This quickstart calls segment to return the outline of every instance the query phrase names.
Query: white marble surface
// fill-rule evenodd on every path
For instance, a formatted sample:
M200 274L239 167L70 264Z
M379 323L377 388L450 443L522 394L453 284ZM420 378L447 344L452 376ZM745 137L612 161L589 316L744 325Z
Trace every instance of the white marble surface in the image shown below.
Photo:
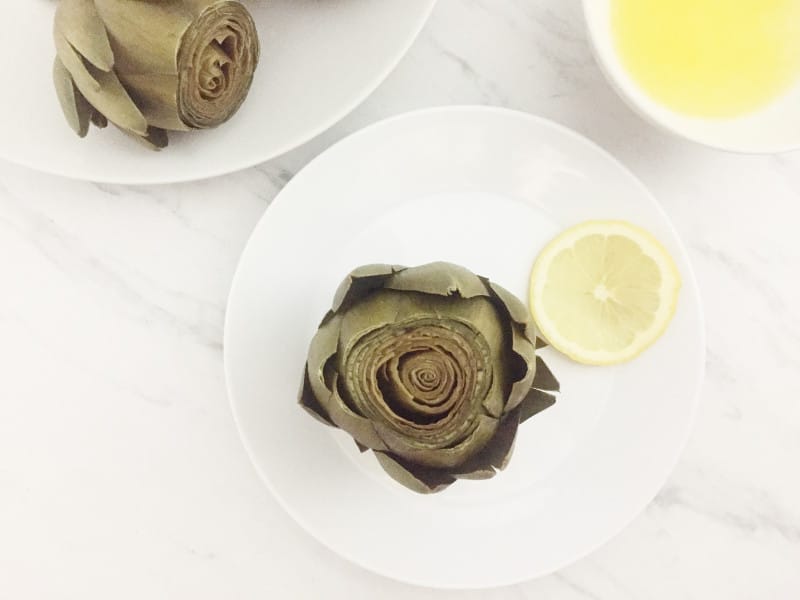
M456 599L786 599L800 597L800 311L800 234L800 154L771 157L729 156L671 138L642 122L617 99L596 68L586 42L578 0L442 0L429 25L395 73L362 107L324 136L274 162L220 179L184 185L128 188L62 180L0 164L0 572L0 599L249 599L254 598ZM681 463L658 498L630 527L600 551L553 576L493 592L438 592L387 581L348 564L314 542L283 513L259 481L237 437L225 393L221 343L226 297L238 256L252 228L277 192L307 161L342 136L380 118L414 108L453 103L492 103L530 111L566 124L602 144L640 176L662 202L691 250L706 308L708 325L708 372L696 426Z

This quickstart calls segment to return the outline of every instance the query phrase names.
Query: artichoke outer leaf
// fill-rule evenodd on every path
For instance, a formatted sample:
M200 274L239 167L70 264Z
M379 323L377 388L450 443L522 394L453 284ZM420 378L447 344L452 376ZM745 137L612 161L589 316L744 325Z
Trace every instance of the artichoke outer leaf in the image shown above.
M521 406L504 417L491 441L477 454L454 470L452 474L461 479L485 479L495 475L495 470L503 470L508 464L513 453L514 445L522 414Z
M352 271L344 280L335 293L332 310L335 313L345 310L354 302L374 291L382 288L387 280L399 270L403 270L403 267L380 264L372 264L360 267Z
M141 136L143 142L154 150L160 150L168 146L168 135L166 130L157 127L149 126L145 136Z
M325 381L325 367L336 355L340 327L342 319L341 315L337 315L319 330L312 341L306 368L306 373L311 391L317 402L330 420L338 427L350 434L356 441L367 447L380 450L386 450L387 446L379 436L371 421L353 411L342 398L338 390L338 373L334 372L331 382Z
M485 280L489 289L505 310L506 314L516 323L526 328L531 324L531 318L527 307L515 296L503 287L489 280Z
M383 326L394 326L405 321L428 320L435 318L444 321L457 321L471 329L480 332L492 348L499 347L503 334L503 328L497 319L497 310L488 298L476 297L455 302L447 297L416 292L406 292L390 289L378 289L346 310L341 312L342 320L340 339L340 349L346 351L364 335Z
M356 440L354 439L353 441L358 449L362 454L368 451L370 449L366 446L365 446Z
M348 433L359 443L374 450L388 450L388 447L381 437L372 421L354 412L343 399L338 390L338 375L334 375L333 388L327 398L316 397L318 401L336 426Z
M446 296L458 295L463 298L471 298L479 296L489 296L489 292L484 283L478 276L461 266L443 262L436 262L416 267L405 269L395 274L386 284L386 288L399 291L420 292L433 295Z
M178 115L176 104L176 91L179 86L179 77L175 74L121 72L117 68L115 71L126 90L142 113L146 116L148 123L153 126L172 131L188 131L192 129L183 122Z
M69 42L59 31L54 31L54 41L58 57L71 75L76 85L86 97L88 93L85 89L90 87L95 91L99 91L101 86L100 82L97 79L89 70L81 55L77 52Z
M127 130L147 139L148 142L157 147L163 143L167 136L159 134L157 128L149 128L146 120L114 72L105 72L82 62L84 69L75 71L71 70L69 65L65 63L73 77L76 86L89 102L110 121L122 129ZM95 83L99 84L99 88L95 87Z
M498 419L503 415L506 403L506 391L503 387L503 377L495 365L495 373L493 373L492 383L482 403L483 408L490 416Z
M375 452L375 456L386 473L400 484L418 493L425 494L431 494L441 491L456 481L455 477L439 470L409 463L397 457L384 452Z
M178 46L183 36L187 34L192 24L204 10L215 10L227 3L223 0L93 0L99 15L114 45L115 53L114 61L116 70L131 72L174 73L177 67ZM149 48L140 47L149 41Z
M512 384L508 397L508 401L505 409L508 413L518 407L528 393L535 378L538 363L534 345L524 334L520 333L520 327L512 322L510 328L512 339L512 349L519 361L520 369L524 369L523 375Z
M168 138L165 130L153 127L149 127L143 136L137 132L126 129L114 123L114 124L121 132L150 150L159 151L168 145Z
M106 117L99 112L93 109L91 116L91 121L97 128L102 129L108 127L108 121Z
M472 469L464 469L462 473L459 469L452 474L458 479L469 480L487 480L492 478L497 474L497 470L493 467L489 466L477 466Z
M79 137L84 138L88 131L90 120L94 110L74 85L72 77L60 59L56 56L53 67L53 78L58 98L67 122Z
M556 398L551 394L540 390L532 389L520 405L519 409L520 413L520 423L522 423L539 413L552 406L556 403Z
M77 51L81 55L99 69L108 72L114 67L114 57L105 26L97 10L94 0L60 0L56 10L55 27Z
M331 390L329 383L325 381L324 372L326 364L336 355L342 317L337 315L319 328L313 338L308 353L307 370L312 388L318 398L322 398L330 394Z
M324 424L335 427L335 425L328 415L327 412L319 402L311 387L307 369L304 369L304 377L298 401L301 406L312 416Z
M498 427L498 420L485 414L477 417L477 426L469 435L458 443L448 448L427 448L423 446L415 445L413 441L396 432L391 428L379 422L375 424L376 430L392 453L414 464L421 465L437 469L452 469L463 463L486 446L492 438Z
M319 327L320 328L328 324L333 318L337 316L335 312L333 310L329 310L325 315L321 321Z
M533 388L549 392L560 392L560 384L544 360L540 356L536 356L536 365L535 376L532 383Z
M344 360L347 353L358 340L366 334L383 326L390 325L402 320L406 314L423 314L431 312L425 307L421 306L408 294L401 294L380 288L372 291L368 296L350 305L348 309L340 311L341 321L339 338L340 354L340 360Z

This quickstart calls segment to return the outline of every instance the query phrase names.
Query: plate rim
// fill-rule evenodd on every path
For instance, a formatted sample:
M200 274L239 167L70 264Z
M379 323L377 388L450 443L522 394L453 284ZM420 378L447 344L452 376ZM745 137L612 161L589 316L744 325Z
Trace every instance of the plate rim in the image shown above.
M8 155L0 149L0 159L12 165L37 172L73 180L109 185L127 185L152 186L198 182L246 170L282 156L306 144L326 132L354 111L371 96L394 71L406 56L428 22L439 0L422 0L428 4L420 12L417 23L410 31L408 37L395 54L391 56L376 77L360 88L350 101L328 119L316 127L299 134L292 140L272 152L242 161L237 166L222 168L211 168L196 176L183 175L164 177L150 177L145 179L133 177L87 177L61 169L56 165L40 165Z
M404 112L373 123L342 138L308 162L279 192L264 212L248 238L235 269L226 303L223 336L223 366L226 389L233 419L242 444L251 463L259 477L277 503L306 534L334 554L366 571L397 582L422 588L460 591L475 590L487 590L524 583L555 573L585 558L611 541L631 525L645 510L666 484L676 467L693 432L706 373L707 328L701 293L687 248L669 216L655 196L629 168L602 146L580 133L556 121L526 112L495 105L470 105L466 104L431 107ZM316 535L306 522L277 491L270 478L256 460L255 454L242 426L242 417L237 410L227 350L229 346L231 304L241 285L244 257L251 247L251 243L265 225L277 203L286 203L284 192L292 187L295 179L304 171L343 145L350 143L379 129L399 121L449 112L473 112L518 118L550 128L592 148L621 169L644 194L662 218L665 226L676 239L679 252L686 267L683 277L684 286L695 299L699 327L697 341L698 347L697 384L691 396L691 409L683 436L676 445L663 479L643 496L647 498L615 532L598 540L555 566L510 579L482 584L465 586L456 582L434 583L411 577L404 577L372 567L356 557L341 551Z

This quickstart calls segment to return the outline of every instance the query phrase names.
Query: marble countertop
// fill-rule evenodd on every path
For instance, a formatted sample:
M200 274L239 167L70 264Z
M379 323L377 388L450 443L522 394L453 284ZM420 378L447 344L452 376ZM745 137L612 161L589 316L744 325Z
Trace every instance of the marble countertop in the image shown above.
M428 26L396 71L362 106L326 134L286 156L253 169L209 181L158 187L124 187L63 180L0 163L0 599L151 599L340 598L405 600L555 598L560 600L796 598L800 596L800 307L800 154L764 158L724 154L669 137L640 120L612 92L593 61L586 39L579 0L441 0ZM695 266L708 319L708 365L697 422L682 460L659 496L635 522L598 552L554 575L514 587L486 592L441 592L410 587L367 573L328 552L292 522L261 484L242 447L227 402L222 364L222 332L226 298L238 257L259 217L286 182L314 156L348 133L381 118L417 107L482 102L530 111L572 127L608 149L639 176L663 204L686 243Z

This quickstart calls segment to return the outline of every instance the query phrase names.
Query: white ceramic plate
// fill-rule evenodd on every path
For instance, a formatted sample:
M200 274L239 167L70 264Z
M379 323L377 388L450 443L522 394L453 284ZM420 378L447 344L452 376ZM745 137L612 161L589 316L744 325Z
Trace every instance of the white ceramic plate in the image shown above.
M616 534L652 499L674 466L690 428L704 365L704 329L696 284L685 251L663 211L647 191L626 169L591 142L556 124L520 113L483 107L431 109L380 122L344 140L313 161L288 184L257 227L241 259L230 296L225 333L225 366L234 414L246 446L260 474L284 507L309 533L336 552L370 570L406 582L442 588L476 588L508 584L549 573L581 557ZM626 219L652 231L672 253L685 280L678 311L665 336L633 364L614 368L583 368L547 349L546 358L564 387L558 404L520 427L516 452L507 470L490 481L460 481L439 495L421 497L397 485L381 471L372 453L361 455L347 435L319 424L295 403L309 341L340 280L356 265L375 262L415 265L436 260L453 261L489 277L526 299L529 269L542 246L563 228L587 219Z
M3 57L4 90L0 104L0 158L43 171L75 178L121 183L164 183L198 179L227 173L262 162L299 146L340 120L378 86L406 52L432 10L435 0L245 0L257 24L262 45L262 58L248 99L234 119L215 130L171 135L169 148L159 153L146 150L114 130L92 130L85 140L78 139L65 123L51 82L54 51L51 33L55 2L48 0L3 2L5 23L14 23L0 34L0 53Z

